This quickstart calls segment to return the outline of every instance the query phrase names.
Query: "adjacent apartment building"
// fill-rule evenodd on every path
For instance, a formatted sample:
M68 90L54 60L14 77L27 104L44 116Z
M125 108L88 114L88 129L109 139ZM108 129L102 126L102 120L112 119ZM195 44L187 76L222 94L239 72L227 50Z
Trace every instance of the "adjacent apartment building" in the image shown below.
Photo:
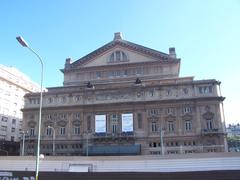
M124 40L121 33L115 33L113 40L83 57L73 62L70 58L66 59L65 66L61 71L64 75L63 86L48 88L48 92L44 92L43 97L42 125L41 134L41 153L48 155L129 155L139 154L143 155L160 154L175 154L209 152L223 152L227 150L225 127L222 115L222 103L224 99L220 94L220 82L214 79L202 80L196 80L192 77L179 77L181 59L176 56L175 48L169 48L169 52L165 53ZM30 132L29 137L25 143L25 155L35 155L36 148L39 102L39 93L30 93L25 96L25 105L23 110L24 124L24 130Z
M36 92L40 90L39 86L33 82L25 75L13 67L8 67L0 64L0 141L8 141L17 142L21 139L22 124L23 122L22 117L22 113L21 109L23 108L24 104L24 94L31 92Z

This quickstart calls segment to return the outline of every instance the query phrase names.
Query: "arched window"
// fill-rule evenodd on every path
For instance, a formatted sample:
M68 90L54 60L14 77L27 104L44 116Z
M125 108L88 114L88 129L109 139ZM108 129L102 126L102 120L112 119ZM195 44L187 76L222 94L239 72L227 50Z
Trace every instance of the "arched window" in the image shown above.
M122 51L116 50L118 51L113 52L110 56L109 61L109 63L117 62L121 62L128 61L127 55Z

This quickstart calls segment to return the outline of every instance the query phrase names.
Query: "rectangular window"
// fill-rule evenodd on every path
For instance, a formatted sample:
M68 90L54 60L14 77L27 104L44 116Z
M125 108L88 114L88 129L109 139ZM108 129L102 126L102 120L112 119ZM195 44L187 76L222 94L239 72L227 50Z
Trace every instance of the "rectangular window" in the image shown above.
M142 122L143 124L142 119L142 114L140 113L138 113L137 116L138 128L141 129L142 129Z
M114 122L118 122L118 118L117 114L112 114L111 117L111 121Z
M168 113L166 114L173 114L173 108L167 108L166 112Z
M75 116L77 119L80 119L80 113L76 113ZM79 96L79 98L80 98L80 97Z
M8 118L3 116L2 118L2 122L7 122L8 120Z
M60 127L60 135L65 135L65 127Z
M114 77L114 73L115 72L111 71L107 73L109 78L110 78Z
M191 113L192 112L192 108L188 106L184 107L183 110L184 114L187 113Z
M158 114L158 110L156 109L150 109L148 112L149 116L157 116Z
M168 131L170 132L174 132L175 128L174 126L174 122L172 121L168 121Z
M87 131L90 132L91 132L91 116L88 116L87 119Z
M113 114L109 117L112 118L110 120L112 129L112 133L117 133L118 127L118 122L119 124L118 119L118 115L117 114Z
M186 96L188 93L188 88L184 88L183 91L183 92Z
M186 120L188 121L185 121L185 129L186 131L190 131L192 128L192 124L190 120Z
M80 127L79 126L75 126L74 129L74 133L75 135L79 135L80 133Z
M50 136L52 135L52 128L48 127L47 126L46 133L49 137Z
M3 131L7 131L7 126L1 125L1 130Z
M15 137L14 139L14 136L11 136L11 141L14 141Z
M115 72L117 77L120 77L121 75L121 71L117 71Z
M117 124L112 124L112 133L116 133L117 131Z
M126 70L124 70L123 75L126 76L128 75L128 71Z
M203 87L199 87L199 93L202 94L212 93L213 91L213 87L211 86L201 86Z
M151 131L153 132L157 132L157 126L156 122L152 122L151 125Z
M149 93L149 94L150 97L154 97L155 93L155 91L154 90L150 90Z
M12 132L14 133L15 132L15 128L12 128L11 131Z
M136 75L140 75L143 74L143 69L141 68L137 68L136 71Z
M101 78L101 72L96 72L96 78L99 79Z
M213 124L212 119L208 119L207 121L206 119L206 125L208 130L212 130L213 128Z

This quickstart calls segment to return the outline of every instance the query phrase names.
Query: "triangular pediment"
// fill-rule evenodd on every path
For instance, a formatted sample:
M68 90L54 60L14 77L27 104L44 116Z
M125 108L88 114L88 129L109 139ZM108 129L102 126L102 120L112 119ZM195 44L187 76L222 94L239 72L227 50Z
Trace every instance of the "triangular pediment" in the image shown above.
M78 60L67 66L65 66L65 70L76 69L80 68L89 67L103 66L124 64L135 63L139 63L154 62L159 61L166 62L169 60L176 60L178 59L173 59L169 57L169 55L149 48L139 45L123 40L118 40L116 41L112 41L109 43L92 52ZM112 61L110 60L115 59Z
M123 48L118 46L111 49L107 52L98 56L95 58L90 60L83 64L82 63L82 67L104 66L110 65L114 65L134 63L152 62L159 61L155 58L152 58L147 56L143 54L141 54L135 51L132 51L126 48ZM117 61L116 56L119 55L119 59ZM122 58L122 56L125 56L125 59Z

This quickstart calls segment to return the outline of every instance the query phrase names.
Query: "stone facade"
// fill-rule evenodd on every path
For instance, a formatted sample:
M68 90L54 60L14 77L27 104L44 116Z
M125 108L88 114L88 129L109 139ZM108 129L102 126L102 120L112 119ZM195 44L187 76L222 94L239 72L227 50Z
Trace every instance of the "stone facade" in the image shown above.
M220 82L213 79L205 80L195 80L191 77L179 77L180 59L176 57L175 48L169 48L169 54L164 53L123 40L120 33L115 33L114 40L76 61L72 63L70 58L66 59L65 67L61 70L64 74L63 87L48 88L48 92L44 92L43 99L41 142L41 153L49 155L101 155L132 154L173 154L207 152L223 152L226 148L226 142L224 125L222 118L221 102L225 99L219 94ZM26 141L26 154L31 155L35 154L39 105L39 93L32 93L25 96L25 106L23 110L24 118L24 127L29 133L29 137ZM132 114L132 130L128 131L123 130L123 114ZM96 132L97 127L96 115L104 115L104 123L103 132ZM53 144L55 144L55 150L53 153Z

